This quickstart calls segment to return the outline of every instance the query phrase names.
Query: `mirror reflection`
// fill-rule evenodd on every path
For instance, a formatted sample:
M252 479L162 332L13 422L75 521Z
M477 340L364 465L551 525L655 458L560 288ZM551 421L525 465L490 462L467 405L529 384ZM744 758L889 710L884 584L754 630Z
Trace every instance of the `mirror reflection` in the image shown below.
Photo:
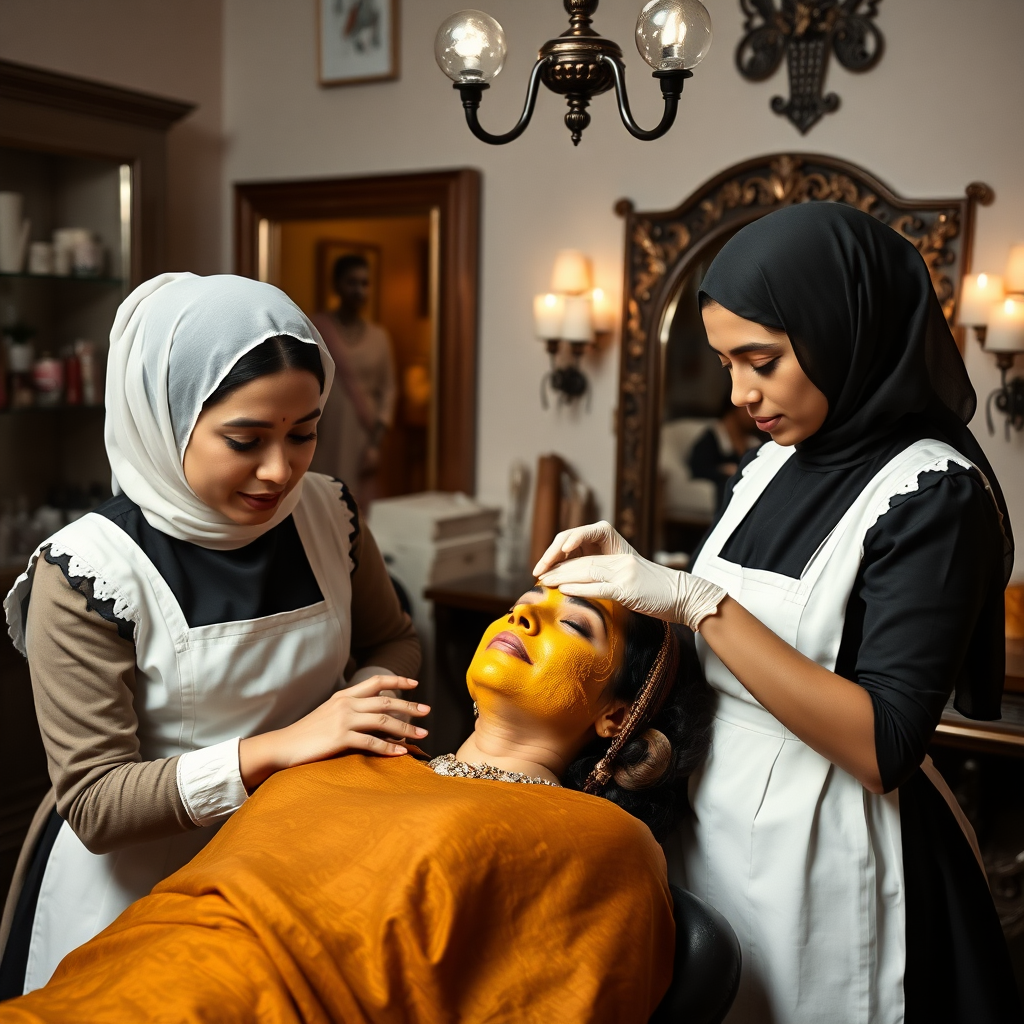
M698 304L698 288L711 262L732 235L728 232L705 245L687 265L666 308L660 327L662 358L662 382L657 501L655 516L655 547L664 562L684 565L712 521L724 494L725 485L744 453L768 439L757 431L747 412L731 405L729 377L708 342Z

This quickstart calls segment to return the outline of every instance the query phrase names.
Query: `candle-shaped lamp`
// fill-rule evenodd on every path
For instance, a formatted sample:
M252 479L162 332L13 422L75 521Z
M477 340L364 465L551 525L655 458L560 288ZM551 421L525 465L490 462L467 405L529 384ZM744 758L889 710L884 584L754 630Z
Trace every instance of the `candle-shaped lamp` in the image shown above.
M602 288L593 288L592 296L593 330L599 334L609 334L613 328L613 317L611 301Z
M564 317L561 336L564 340L575 343L589 343L593 341L593 320L590 294L566 296L564 300Z
M1016 244L1011 249L1006 269L1005 289L1009 293L1024 294L1024 244Z
M591 262L583 252L576 250L562 250L557 253L552 275L551 288L552 292L570 295L579 295L589 291L593 288Z
M1024 352L1024 301L1009 298L992 306L988 319L988 330L985 342L985 350L998 353L1011 353Z
M1004 295L1003 278L997 275L981 273L976 275L970 275L963 278L961 294L957 312L957 322L962 325L980 326L988 324L990 311L994 305L1002 300Z
M534 300L534 329L536 337L543 340L556 340L562 337L565 308L565 300L563 296L549 293L536 296Z

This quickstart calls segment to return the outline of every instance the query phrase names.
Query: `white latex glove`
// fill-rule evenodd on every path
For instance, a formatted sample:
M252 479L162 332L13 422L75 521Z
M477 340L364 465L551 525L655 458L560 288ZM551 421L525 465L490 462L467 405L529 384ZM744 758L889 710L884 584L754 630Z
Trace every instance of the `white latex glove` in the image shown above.
M638 555L630 549L626 554L588 555L563 561L538 577L544 587L555 588L567 595L616 601L630 610L672 622L682 623L695 632L705 617L716 612L719 604L728 595L724 589L701 578L651 562Z
M551 543L534 568L533 575L538 577L566 559L590 555L637 554L628 542L606 520L560 532Z

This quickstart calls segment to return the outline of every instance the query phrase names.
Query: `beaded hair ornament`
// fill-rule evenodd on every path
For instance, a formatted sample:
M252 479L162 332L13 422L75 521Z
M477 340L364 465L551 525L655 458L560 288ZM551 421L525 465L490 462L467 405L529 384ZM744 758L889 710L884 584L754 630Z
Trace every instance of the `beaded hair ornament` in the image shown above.
M588 776L583 791L595 795L607 784L613 773L615 761L634 735L645 726L662 708L678 669L679 651L675 636L669 624L665 621L662 644L640 692L631 707L621 730L613 740L607 751Z

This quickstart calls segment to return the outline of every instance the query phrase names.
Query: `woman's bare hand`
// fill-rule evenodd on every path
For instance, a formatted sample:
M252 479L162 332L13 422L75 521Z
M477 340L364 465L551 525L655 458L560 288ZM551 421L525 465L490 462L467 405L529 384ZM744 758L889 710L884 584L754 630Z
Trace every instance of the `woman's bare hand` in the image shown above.
M239 747L239 767L243 784L250 793L274 773L283 769L330 758L350 750L358 750L385 756L396 756L408 752L401 740L419 740L427 735L427 730L395 717L399 714L419 719L430 712L429 706L412 702L381 691L399 692L413 689L419 682L404 677L377 675L333 695L306 716L285 728L241 740Z
M549 571L560 562L572 558L591 555L636 554L630 544L605 520L595 523L560 532L542 556L533 570L533 576L538 577Z

